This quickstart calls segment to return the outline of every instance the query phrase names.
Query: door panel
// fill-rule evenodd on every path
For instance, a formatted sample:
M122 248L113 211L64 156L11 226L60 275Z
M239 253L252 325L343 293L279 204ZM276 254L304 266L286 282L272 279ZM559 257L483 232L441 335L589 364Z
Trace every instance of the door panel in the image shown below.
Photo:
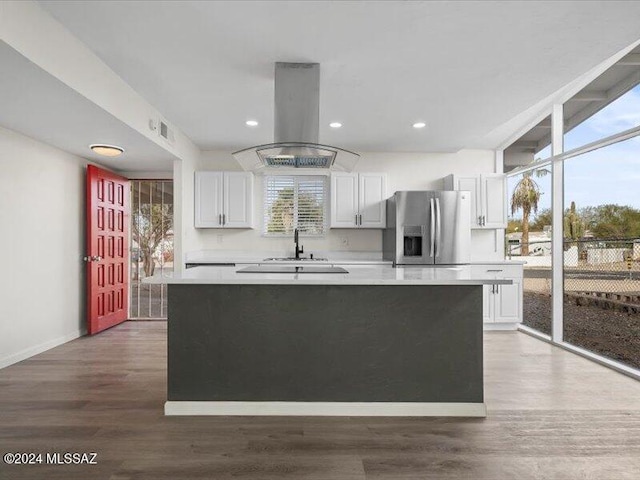
M252 227L252 203L253 177L251 173L239 172L224 172L224 212L223 223L225 228L248 228Z
M516 279L512 279L514 283L510 285L498 285L497 288L498 293L495 295L496 299L496 309L495 322L520 322L520 312L521 308L520 304L521 298L521 283Z
M199 172L195 172L195 228L222 228L223 200L223 172L216 172L203 171Z
M436 204L436 247L435 264L462 264L470 262L471 235L470 224L470 193L465 191L461 192L455 191L446 191L433 193Z
M494 323L494 302L493 285L483 285L483 323Z
M456 185L453 186L455 190L469 191L471 193L470 200L470 210L471 228L480 228L480 216L482 215L480 206L481 196L481 188L479 176L472 176L470 177L456 177Z
M129 198L129 180L91 165L87 169L87 258L88 332L92 335L128 319L128 278L129 258L128 251L130 211Z
M506 228L506 178L503 174L482 175L483 207L483 214L485 218L484 228Z
M419 265L434 264L433 254L435 249L434 238L436 216L435 211L435 203L432 192L422 191L401 191L395 193L396 213L396 232L397 236L396 249L397 263L401 265Z
M383 174L373 174L359 173L359 201L360 227L367 228L386 228L386 176Z
M331 176L331 222L330 224L332 228L357 228L356 221L356 216L358 213L358 174L346 173L336 173Z

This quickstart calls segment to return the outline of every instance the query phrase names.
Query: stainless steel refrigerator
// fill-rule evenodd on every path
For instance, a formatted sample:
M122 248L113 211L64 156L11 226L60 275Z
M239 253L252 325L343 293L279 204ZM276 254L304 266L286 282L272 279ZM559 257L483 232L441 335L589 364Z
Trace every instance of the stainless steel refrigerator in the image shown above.
M448 265L470 263L471 226L470 215L470 191L397 191L387 202L387 227L383 233L383 256L385 260L392 260L395 265Z

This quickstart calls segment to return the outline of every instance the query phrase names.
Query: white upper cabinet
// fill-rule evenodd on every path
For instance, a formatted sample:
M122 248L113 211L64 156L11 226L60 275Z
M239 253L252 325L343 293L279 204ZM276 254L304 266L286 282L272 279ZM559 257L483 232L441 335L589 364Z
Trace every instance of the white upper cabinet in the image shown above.
M479 175L450 175L445 178L445 190L465 190L471 192L471 215L472 223L471 228L476 229L487 229L506 228L507 223L506 200L506 176L502 174L483 174Z
M357 173L336 173L331 175L331 219L330 224L331 228L357 228L358 202L358 191L359 189Z
M199 171L195 174L195 228L253 228L253 175L249 172L223 172Z
M203 171L195 173L195 227L200 228L222 228L223 196L223 172L215 172Z
M375 173L359 173L359 226L362 228L386 228L386 175Z
M224 224L224 228L252 228L253 176L251 173L241 172L225 172L224 177L224 200L223 204Z
M331 228L386 228L386 174L378 173L331 173L331 219L330 224Z
M506 209L507 201L506 176L502 174L487 174L480 177L482 186L481 191L482 212L483 218L483 228L506 228L507 224L507 214Z

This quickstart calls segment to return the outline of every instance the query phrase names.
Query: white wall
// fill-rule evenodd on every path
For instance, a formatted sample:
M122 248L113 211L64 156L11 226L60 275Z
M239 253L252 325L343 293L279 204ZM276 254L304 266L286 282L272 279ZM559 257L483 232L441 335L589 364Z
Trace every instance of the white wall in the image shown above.
M84 265L82 258L84 251L84 188L86 160L66 153L14 132L0 127L0 254L0 368L24 359L77 337L83 333L84 315Z
M261 232L263 187L262 176L256 175L254 200L255 230L219 229L193 229L193 175L195 170L242 170L238 164L228 152L210 151L203 153L198 163L189 165L183 162L175 164L182 178L184 213L183 226L184 236L183 253L205 250L259 250L278 251L292 249L292 239L263 237ZM443 178L452 173L489 173L495 171L495 152L490 150L463 150L455 153L361 153L361 158L354 171L387 173L388 183L387 189L389 196L397 190L443 190ZM354 229L330 229L326 237L319 239L305 238L303 242L306 251L359 251L380 252L382 248L382 230ZM503 253L496 241L496 234L492 231L474 231L472 235L474 246L473 260L486 260L502 258Z
M156 121L163 117L160 112L151 105L109 67L93 52L47 12L36 1L4 1L0 3L0 39L9 45L39 67L53 76L156 144L181 159L192 157L200 154L199 150L188 137L177 128L169 123L175 137L173 142L167 142L149 127L149 120Z

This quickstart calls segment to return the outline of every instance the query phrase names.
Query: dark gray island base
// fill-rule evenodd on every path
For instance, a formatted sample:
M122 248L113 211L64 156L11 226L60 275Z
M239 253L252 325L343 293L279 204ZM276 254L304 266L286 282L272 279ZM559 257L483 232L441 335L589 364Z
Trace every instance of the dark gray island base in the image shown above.
M176 284L168 285L168 400L164 412L169 415L325 415L484 416L486 412L483 400L482 285L356 285L258 284Z

